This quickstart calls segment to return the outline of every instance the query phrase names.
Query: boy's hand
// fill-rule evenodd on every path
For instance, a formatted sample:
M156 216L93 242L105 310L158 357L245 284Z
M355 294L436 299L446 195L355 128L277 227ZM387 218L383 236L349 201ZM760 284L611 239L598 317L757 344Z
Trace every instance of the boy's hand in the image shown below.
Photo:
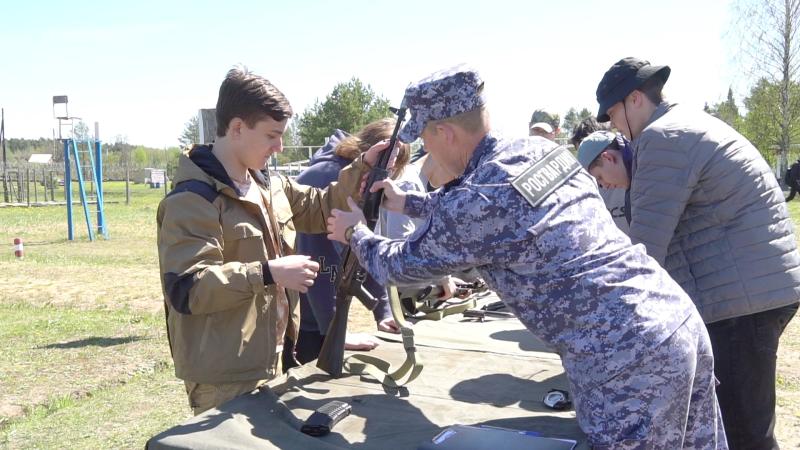
M351 210L349 212L336 209L332 210L331 215L327 220L328 239L333 240L349 245L348 241L345 237L345 232L349 227L357 225L359 222L366 223L366 220L362 211L351 197L348 197L347 202Z
M383 140L374 145L364 153L364 160L370 167L374 167L378 160L380 153L388 148L389 140ZM393 168L396 157L400 147L400 143L398 140L394 149L387 166L387 170Z
M303 293L307 292L309 287L312 286L319 270L319 264L315 261L311 260L311 256L301 255L291 255L268 261L268 266L273 279L275 283L285 288Z
M377 330L390 333L399 334L400 333L400 329L395 320L390 317L383 320L377 323Z
M365 333L347 333L345 343L345 349L348 350L368 351L377 347L381 343L374 337Z

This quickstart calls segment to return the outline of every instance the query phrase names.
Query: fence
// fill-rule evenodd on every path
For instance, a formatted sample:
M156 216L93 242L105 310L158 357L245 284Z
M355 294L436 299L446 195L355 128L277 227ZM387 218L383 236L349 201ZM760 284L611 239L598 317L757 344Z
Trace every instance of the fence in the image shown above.
M6 203L28 204L51 201L55 201L59 197L64 200L63 189L59 186L63 186L63 179L64 167L53 164L32 164L28 163L4 166L0 162L0 169L2 169L2 178L0 200Z
M66 190L64 184L64 162L55 162L44 164L21 162L4 165L0 161L0 203L18 205L27 205L64 204L66 200ZM151 169L165 169L168 185L173 175L175 164L169 164L165 167L156 167L152 168L142 164L104 164L103 169L104 181L124 181L126 185L145 183L149 182ZM306 167L313 154L320 146L293 146L284 148L284 152L273 156L269 164L272 170L292 177L297 175ZM130 202L130 189L126 188L124 192L115 192L106 197L107 202L123 201ZM77 173L74 163L72 166L73 193L77 190ZM94 193L94 183L88 182L87 187L89 195ZM91 176L85 173L85 180L93 180Z
M29 163L9 163L5 168L0 161L0 203L23 205L32 205L65 202L64 173L63 161L45 164ZM307 166L314 153L321 146L287 146L282 153L272 156L269 165L272 170L291 177L298 175ZM104 181L124 181L128 184L147 183L149 166L141 164L110 164L103 167ZM761 153L782 185L785 168L780 167L780 158L777 149ZM126 188L124 192L113 193L108 202L123 201L130 202L130 191ZM800 144L793 144L787 157L789 166L800 157ZM167 179L171 180L176 164L168 164L167 167L157 167L166 170ZM78 178L73 164L73 181ZM94 188L93 183L89 183L90 194ZM559 141L559 144L567 143Z
M26 163L9 164L5 166L0 162L0 203L33 206L52 204L64 204L66 200L66 188L64 184L65 175L63 162L46 164ZM103 169L104 181L123 181L127 184L146 183L146 168L136 166L116 165L105 165ZM124 192L118 192L110 198L106 195L106 201L110 203L122 201L130 202L130 191L126 188ZM84 168L84 178L86 182L87 195L92 196L95 192L94 177ZM71 168L74 194L78 189L76 166L72 163ZM76 194L72 196L75 204L78 198Z
M285 146L282 153L272 156L269 165L272 170L291 177L297 176L308 164L314 153L321 146Z

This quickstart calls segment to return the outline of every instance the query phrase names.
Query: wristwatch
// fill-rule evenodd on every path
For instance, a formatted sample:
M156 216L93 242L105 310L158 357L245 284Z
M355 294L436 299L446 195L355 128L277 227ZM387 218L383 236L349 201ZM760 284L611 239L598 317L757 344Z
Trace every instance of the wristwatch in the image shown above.
M345 240L349 243L351 239L356 227L362 224L362 222L359 222L354 225L352 225L347 228L346 229L344 234Z

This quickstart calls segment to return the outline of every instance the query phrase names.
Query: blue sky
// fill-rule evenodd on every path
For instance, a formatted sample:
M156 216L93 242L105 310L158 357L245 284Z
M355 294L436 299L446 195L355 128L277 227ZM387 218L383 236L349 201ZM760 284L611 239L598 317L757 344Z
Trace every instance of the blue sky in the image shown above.
M605 69L624 56L637 56L674 69L666 90L669 99L698 106L723 99L730 84L743 85L733 60L735 50L725 36L730 23L731 8L727 0L651 2L633 1L415 1L193 1L133 1L129 2L47 1L7 2L3 5L0 29L0 104L5 109L7 137L48 137L53 134L52 95L70 95L70 114L100 123L101 137L108 141L121 134L131 143L161 147L174 146L185 122L200 108L214 106L219 85L229 67L240 62L274 82L287 96L298 113L328 93L336 83L356 76L397 104L407 84L435 70L463 62L476 66L484 76L494 127L505 134L525 134L530 113L538 107L563 114L570 106L596 108L595 88Z

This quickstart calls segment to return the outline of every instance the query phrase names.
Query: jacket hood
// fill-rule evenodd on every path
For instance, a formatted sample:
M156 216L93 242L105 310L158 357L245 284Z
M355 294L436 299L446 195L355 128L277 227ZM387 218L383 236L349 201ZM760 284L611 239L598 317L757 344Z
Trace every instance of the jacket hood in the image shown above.
M335 149L346 137L351 136L347 132L337 129L336 129L333 134L329 137L328 142L315 153L309 162L309 166L312 166L316 164L327 162L334 162L338 164L347 165L350 161L335 154Z
M212 145L195 145L190 149L182 153L179 158L178 168L173 180L175 185L185 181L194 180L201 181L213 186L218 191L223 191L226 187L231 189L236 195L240 196L244 193L240 193L227 173L224 167L212 152ZM263 186L267 186L266 178L261 172L251 170L250 173L257 182Z

